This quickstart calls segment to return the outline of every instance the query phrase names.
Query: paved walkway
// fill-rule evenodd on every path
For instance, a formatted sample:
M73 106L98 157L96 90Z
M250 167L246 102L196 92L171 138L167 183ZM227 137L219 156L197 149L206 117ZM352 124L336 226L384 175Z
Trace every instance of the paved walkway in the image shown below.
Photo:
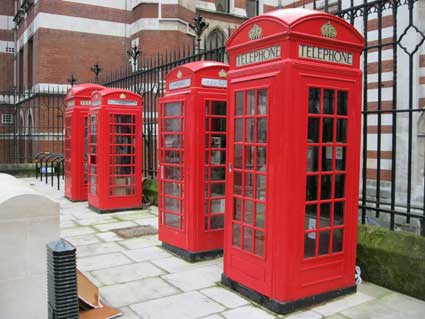
M222 258L191 264L176 257L161 248L156 235L123 240L110 230L140 225L151 225L157 227L157 211L156 206L146 210L124 212L105 215L100 215L91 211L85 203L73 203L63 198L63 191L58 191L47 185L31 178L22 180L39 191L58 201L61 206L61 235L77 247L78 259L78 267L100 288L103 299L112 306L119 307L124 313L123 319L147 318L154 319L193 319L197 318L212 319L269 319L273 318L308 319L330 318L339 319L359 318L388 319L399 318L408 319L425 319L425 302L397 293L369 283L364 283L359 286L356 294L345 297L288 316L278 316L262 308L219 284L222 268Z

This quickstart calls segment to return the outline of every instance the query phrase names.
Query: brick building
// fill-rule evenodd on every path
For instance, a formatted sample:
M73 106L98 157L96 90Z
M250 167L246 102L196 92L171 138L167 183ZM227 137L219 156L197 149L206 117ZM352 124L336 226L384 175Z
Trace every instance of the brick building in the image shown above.
M127 49L136 44L141 48L143 58L150 57L167 50L171 50L193 41L194 35L189 25L197 11L210 25L206 35L227 39L229 29L234 29L248 17L255 16L273 8L279 2L275 0L120 0L2 0L0 6L0 70L6 70L5 76L0 77L0 88L6 90L13 87L13 55L15 47L14 37L16 36L16 87L20 90L45 87L52 84L66 85L69 77L73 73L80 83L93 79L93 74L89 68L98 63L102 69L102 75L128 65Z

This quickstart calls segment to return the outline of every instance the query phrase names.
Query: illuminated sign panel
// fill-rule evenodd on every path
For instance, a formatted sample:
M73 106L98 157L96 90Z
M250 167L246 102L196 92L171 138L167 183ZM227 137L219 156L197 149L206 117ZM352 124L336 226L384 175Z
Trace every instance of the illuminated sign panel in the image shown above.
M315 60L330 62L347 65L353 65L353 54L349 52L318 47L309 45L299 44L299 57Z
M249 52L236 56L236 67L238 67L252 64L266 61L278 58L281 56L281 49L279 45L261 49Z

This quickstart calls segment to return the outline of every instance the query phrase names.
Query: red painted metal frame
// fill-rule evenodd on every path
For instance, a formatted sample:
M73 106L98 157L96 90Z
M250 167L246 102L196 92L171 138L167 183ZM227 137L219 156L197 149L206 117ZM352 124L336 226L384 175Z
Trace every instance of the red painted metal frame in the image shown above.
M353 27L335 16L321 12L301 9L287 9L274 11L248 20L234 32L228 42L228 51L230 59L229 84L229 103L228 168L226 201L224 259L224 277L262 295L280 303L293 302L328 292L353 286L356 252L357 214L358 204L361 113L361 74L359 61L364 39ZM268 113L264 115L268 125L261 125L261 133L267 135L266 142L250 141L245 128L250 122L240 120L258 117L257 113L236 113L236 107L247 104L247 92L252 92L257 96L260 89L267 90ZM318 114L309 114L309 94L311 88L318 88L323 96L325 89L347 92L348 114L337 114L337 100L333 100L333 114L322 114L324 99L319 100L321 108ZM352 65L345 65L299 57L299 44L308 45L353 53ZM236 57L245 53L275 46L280 46L280 57L243 66L236 66ZM259 163L252 167L238 166L239 161L245 162L248 152L240 146L266 146L266 169L258 172ZM318 182L327 180L327 176L331 176L331 195L325 199L306 200L306 187L312 189L311 178L307 180L307 176L317 176ZM328 141L321 140L308 142L309 118L319 119L321 133L325 122L327 132L331 132L332 139ZM256 220L258 214L263 217L262 210L247 210L236 201L241 198L256 201L262 196L258 191L265 192L265 222ZM323 208L322 217L317 209L314 221L310 221L310 229L306 229L306 206L313 203ZM343 224L334 224L334 202L346 202ZM318 153L317 172L308 171L307 155L311 155L312 149L307 147L315 147ZM345 191L343 197L337 198L334 180L336 175L345 175ZM338 119L348 122L346 141L336 141ZM322 36L321 27L329 22L335 27L337 36L333 39ZM322 242L314 247L314 257L304 253L305 239L307 247L313 237L318 241L321 235ZM257 179L251 181L250 174L261 174L266 177L265 188L257 189ZM333 252L332 241L324 235L338 234L343 229L342 247L337 246L341 238L337 237ZM250 39L249 32L254 28L261 29L260 38ZM328 171L322 171L322 155L332 163ZM325 207L330 207L328 224L320 225L321 218L325 220ZM258 122L254 122L254 135L259 134ZM345 169L338 161L345 156ZM314 188L320 197L320 183ZM328 129L329 121L334 121L332 130ZM254 164L259 155L255 151ZM260 234L255 238L255 230Z
M175 68L166 77L167 91L164 97L159 100L159 158L160 162L158 182L159 186L159 239L164 243L175 247L191 254L223 249L223 224L213 228L209 219L212 216L224 216L224 210L215 214L211 214L211 202L217 200L224 201L224 197L206 197L205 190L205 184L221 183L217 181L208 181L212 169L222 170L223 176L221 180L224 187L225 161L220 165L214 165L206 156L213 153L225 156L225 147L211 148L212 141L218 143L226 134L225 129L217 132L207 130L206 123L219 122L226 119L226 115L216 115L206 114L206 108L213 103L226 103L227 97L227 89L219 87L208 87L201 84L203 77L220 81L227 80L228 65L216 62L201 61L191 63ZM178 148L166 147L178 133L184 139ZM180 120L180 126L169 132L168 125L174 120ZM180 114L169 115L172 107L180 106ZM184 87L173 90L170 85L185 83ZM172 157L172 153L165 153L173 150L180 153L180 158ZM174 199L179 203L174 210L170 208ZM175 196L170 195L172 189L176 191ZM205 216L207 220L207 230L205 226ZM213 217L215 221L221 217ZM179 163L172 164L172 160ZM177 172L180 167L180 176ZM170 187L167 191L164 186ZM206 215L205 206L208 210Z
M89 206L97 211L105 212L140 208L142 204L142 98L138 95L126 90L114 89L105 89L92 94L92 105L89 112L89 136L88 143L89 165L89 183L88 200Z
M72 201L83 201L87 200L87 187L88 183L87 168L87 116L91 101L92 92L104 89L103 86L95 84L80 84L69 89L66 98L65 125L64 162L65 160L65 197Z

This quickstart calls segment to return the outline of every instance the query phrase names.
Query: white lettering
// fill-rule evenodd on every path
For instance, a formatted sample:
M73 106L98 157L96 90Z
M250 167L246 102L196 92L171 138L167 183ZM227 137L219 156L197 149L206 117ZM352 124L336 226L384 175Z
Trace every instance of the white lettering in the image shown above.
M281 50L280 46L274 46L272 47L266 48L253 51L236 56L236 67L257 63L274 59L279 58L281 55Z

